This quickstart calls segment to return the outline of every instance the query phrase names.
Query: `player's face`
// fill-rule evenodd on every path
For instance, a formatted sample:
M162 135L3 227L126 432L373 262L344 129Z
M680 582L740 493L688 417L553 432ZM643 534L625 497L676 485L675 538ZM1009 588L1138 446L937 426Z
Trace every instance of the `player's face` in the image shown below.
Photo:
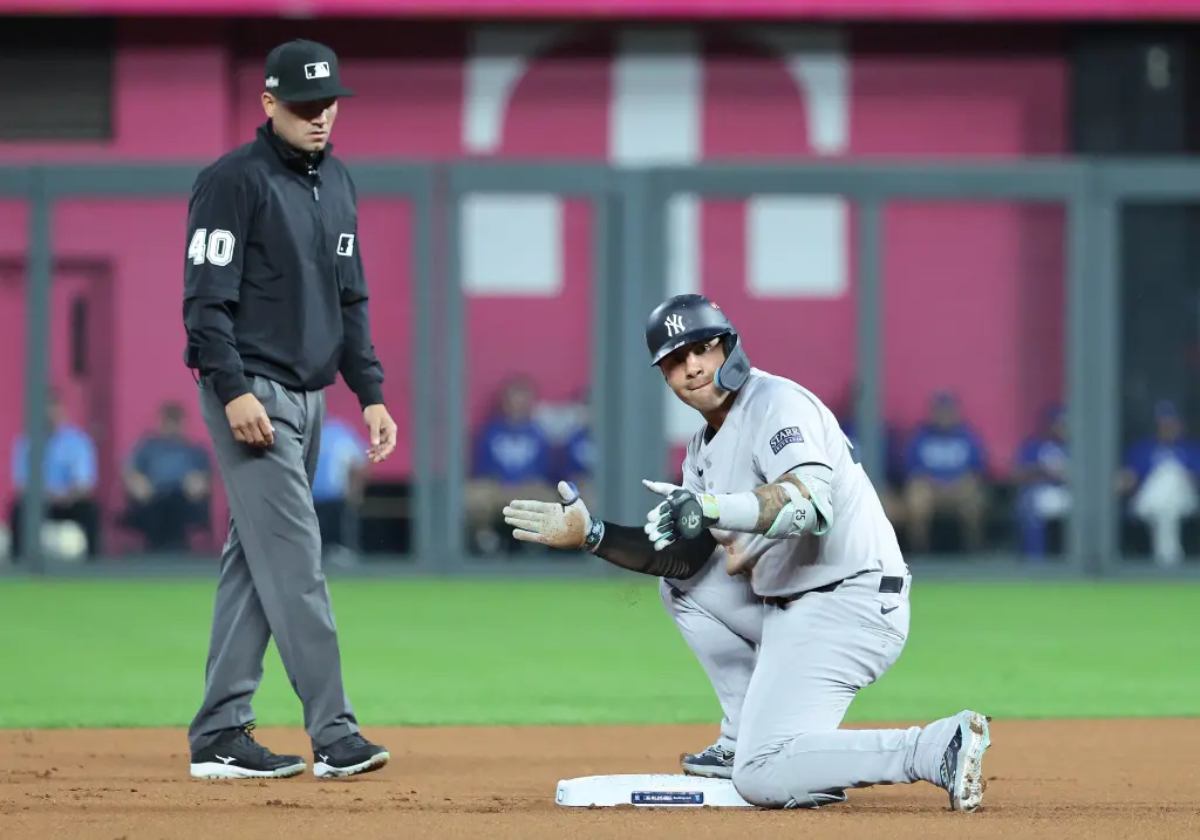
M324 149L328 143L338 111L338 104L335 97L307 102L284 102L265 91L262 96L263 109L272 121L276 133L290 145L304 152L315 152Z
M681 401L702 413L712 411L720 407L728 397L730 393L719 388L715 380L716 374L725 360L724 348L720 337L682 346L664 358L659 364L668 385Z

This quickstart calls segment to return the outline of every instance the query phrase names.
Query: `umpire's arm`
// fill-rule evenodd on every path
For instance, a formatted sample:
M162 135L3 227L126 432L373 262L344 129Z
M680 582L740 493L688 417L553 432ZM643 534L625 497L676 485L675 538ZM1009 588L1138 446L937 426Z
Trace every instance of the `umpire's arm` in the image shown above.
M183 315L188 344L187 363L211 378L215 392L224 405L250 390L235 342L234 317L239 300L244 252L252 207L245 179L236 177L236 173L208 170L198 177L189 200L184 285Z

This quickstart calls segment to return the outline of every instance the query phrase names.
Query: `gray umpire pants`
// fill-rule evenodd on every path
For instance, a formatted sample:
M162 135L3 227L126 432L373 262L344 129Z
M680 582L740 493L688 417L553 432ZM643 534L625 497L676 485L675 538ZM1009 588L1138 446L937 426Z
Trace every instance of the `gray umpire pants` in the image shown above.
M251 700L262 678L264 655L269 639L273 637L292 686L303 705L305 727L316 749L359 729L343 686L336 629L321 563L321 538L310 489L317 462L325 404L323 392L292 391L264 377L249 377L251 388L271 419L275 437L273 446L261 450L235 441L221 401L203 378L199 387L200 403L227 492L231 513L229 533L222 554L206 670L204 699L187 733L193 751L210 744L220 731L254 722Z

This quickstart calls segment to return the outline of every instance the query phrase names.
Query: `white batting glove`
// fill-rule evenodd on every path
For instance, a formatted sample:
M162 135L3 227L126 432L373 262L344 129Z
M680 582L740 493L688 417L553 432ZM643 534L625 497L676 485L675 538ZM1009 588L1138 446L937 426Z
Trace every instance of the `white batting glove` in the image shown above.
M593 521L574 484L564 481L558 483L557 489L561 499L560 503L518 499L510 502L502 511L506 523L514 528L513 535L518 540L536 543L559 549L581 549L595 547L586 545L589 534L595 530Z

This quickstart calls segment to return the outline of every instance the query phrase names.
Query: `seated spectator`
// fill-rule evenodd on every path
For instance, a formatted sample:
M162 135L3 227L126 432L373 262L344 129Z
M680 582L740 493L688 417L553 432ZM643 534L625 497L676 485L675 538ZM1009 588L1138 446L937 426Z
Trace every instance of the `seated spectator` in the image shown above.
M323 551L355 548L355 541L345 531L347 511L361 502L366 482L367 444L364 438L349 424L339 418L327 416L322 427L318 461L312 485L312 493L321 533Z
M86 554L93 558L98 550L98 509L94 496L97 480L97 460L94 442L84 430L66 422L64 408L57 394L52 393L47 404L47 433L43 464L43 486L45 497L45 519L54 522L71 522L78 526L86 541ZM23 434L15 441L12 459L13 483L17 496L10 513L13 557L18 559L22 553L20 520L24 502L23 495L29 474L27 437Z
M1016 515L1020 533L1021 549L1025 555L1034 558L1044 557L1047 552L1047 524L1052 521L1064 521L1070 510L1071 498L1067 482L1068 454L1065 410L1056 406L1047 410L1041 431L1023 443L1017 454L1013 478L1019 488L1016 501Z
M500 549L504 531L501 510L512 498L556 498L549 472L550 446L544 432L532 419L535 395L531 381L524 377L514 377L502 387L497 409L480 430L475 440L473 476L467 483L465 500L468 523L476 549L489 554Z
M1194 516L1198 509L1196 478L1200 471L1200 444L1184 438L1184 424L1176 406L1168 401L1160 401L1155 408L1155 437L1136 442L1127 450L1119 483L1120 490L1129 496L1129 511L1148 527L1153 555L1158 564L1165 567L1176 566L1184 555L1181 536L1183 518Z
M129 504L120 523L143 534L148 550L170 551L187 549L190 528L206 528L209 523L211 491L211 467L208 453L202 446L187 439L184 433L184 409L178 402L167 402L160 407L158 431L141 438L131 454L123 475Z
M905 457L906 483L904 490L904 504L910 550L927 553L930 549L930 531L934 515L941 512L951 513L959 520L966 551L977 551L982 547L986 499L983 479L985 471L985 456L979 436L962 418L956 397L947 393L938 393L931 400L930 418L917 431L909 442Z

